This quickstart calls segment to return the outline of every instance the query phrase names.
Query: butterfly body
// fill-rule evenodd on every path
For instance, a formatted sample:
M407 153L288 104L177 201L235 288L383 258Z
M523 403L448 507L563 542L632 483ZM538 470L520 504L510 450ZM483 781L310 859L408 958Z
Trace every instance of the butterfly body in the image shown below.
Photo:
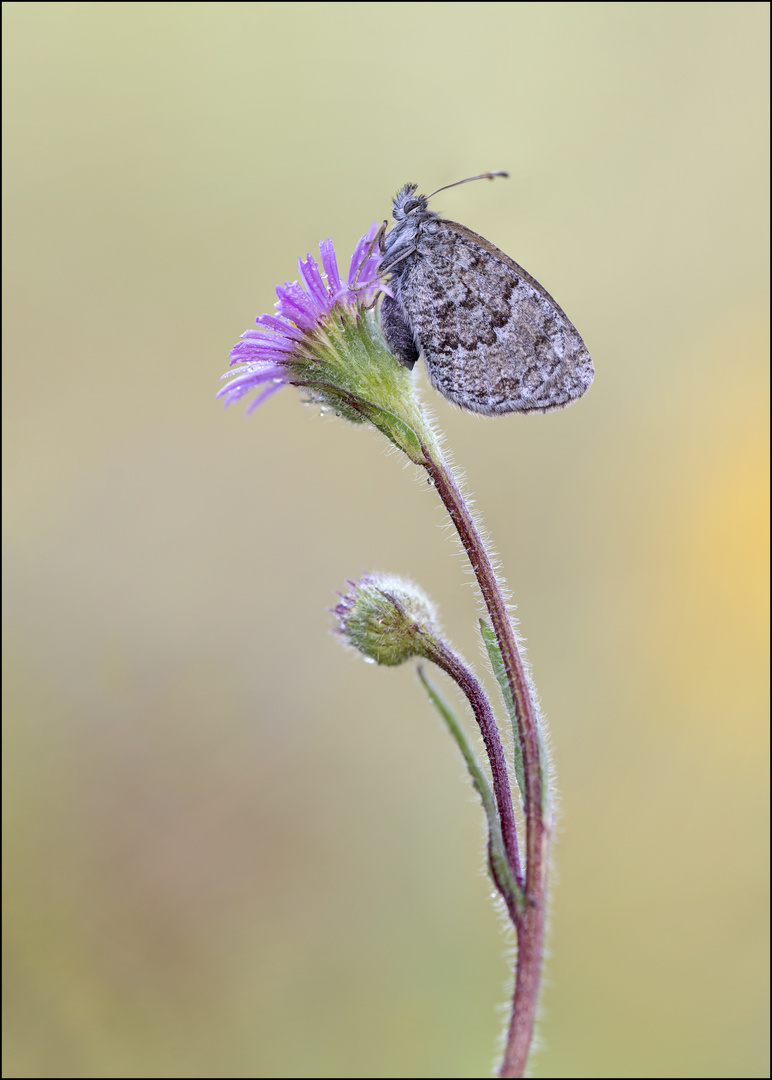
M460 224L439 218L412 184L402 189L394 198L394 225L383 241L381 269L391 274L389 284L394 298L384 296L381 308L382 327L389 346L404 365L411 368L422 354L434 387L444 396L465 409L491 416L511 412L547 412L566 406L586 392L595 374L590 355L579 333L557 303L535 279L493 244Z

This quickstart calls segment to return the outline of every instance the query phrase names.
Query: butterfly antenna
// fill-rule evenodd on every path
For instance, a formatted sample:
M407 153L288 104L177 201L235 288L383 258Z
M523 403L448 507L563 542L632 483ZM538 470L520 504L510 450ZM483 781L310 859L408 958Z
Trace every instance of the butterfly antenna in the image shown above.
M493 172L488 172L469 177L441 187L430 194L427 198L431 198L438 193L444 190L470 182L482 179L492 179L496 177L507 177L510 175L505 171L497 171Z

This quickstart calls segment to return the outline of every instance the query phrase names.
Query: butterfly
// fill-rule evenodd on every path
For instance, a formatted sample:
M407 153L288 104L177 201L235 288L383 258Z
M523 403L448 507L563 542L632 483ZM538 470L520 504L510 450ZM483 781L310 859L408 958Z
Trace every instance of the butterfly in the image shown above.
M383 295L380 312L382 329L391 350L401 363L411 369L422 355L432 383L443 396L463 408L490 416L513 412L548 412L567 406L586 392L595 377L591 357L578 331L551 295L517 263L486 239L460 224L442 218L428 208L428 199L446 188L440 188L429 196L417 195L417 185L408 183L393 198L394 227L381 239L381 271L390 273L389 287L394 296ZM488 173L457 182L462 183L507 173Z

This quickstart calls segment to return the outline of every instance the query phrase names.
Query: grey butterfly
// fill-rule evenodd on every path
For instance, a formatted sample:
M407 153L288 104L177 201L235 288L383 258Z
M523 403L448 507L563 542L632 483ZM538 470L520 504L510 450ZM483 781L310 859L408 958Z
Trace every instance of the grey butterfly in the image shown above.
M566 406L586 393L595 375L590 355L579 333L557 303L535 279L492 243L460 224L443 219L428 209L428 196L416 194L417 184L407 184L393 199L393 216L396 223L381 242L381 270L389 273L393 298L384 294L381 305L381 325L390 348L403 365L411 369L422 354L432 383L447 399L468 410L492 416L510 412L549 412ZM487 178L507 173L488 173L468 180Z

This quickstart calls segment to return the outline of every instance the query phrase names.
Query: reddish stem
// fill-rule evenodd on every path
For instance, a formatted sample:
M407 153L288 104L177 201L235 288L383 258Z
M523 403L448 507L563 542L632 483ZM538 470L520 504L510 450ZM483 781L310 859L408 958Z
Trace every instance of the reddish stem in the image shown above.
M485 692L474 675L451 650L433 636L427 643L429 657L455 681L468 699L482 734L491 769L494 792L499 813L504 848L514 879L522 889L524 885L523 875L520 863L511 789L504 753L497 725ZM516 923L520 917L513 901L499 885L512 919Z
M424 444L425 467L452 520L475 573L499 646L516 710L525 779L526 852L525 909L523 916L515 923L518 941L518 951L512 1011L505 1052L499 1075L504 1078L523 1077L533 1033L538 998L546 912L547 854L549 839L549 824L542 811L546 801L537 722L522 661L504 598L481 536L449 468L438 452Z

